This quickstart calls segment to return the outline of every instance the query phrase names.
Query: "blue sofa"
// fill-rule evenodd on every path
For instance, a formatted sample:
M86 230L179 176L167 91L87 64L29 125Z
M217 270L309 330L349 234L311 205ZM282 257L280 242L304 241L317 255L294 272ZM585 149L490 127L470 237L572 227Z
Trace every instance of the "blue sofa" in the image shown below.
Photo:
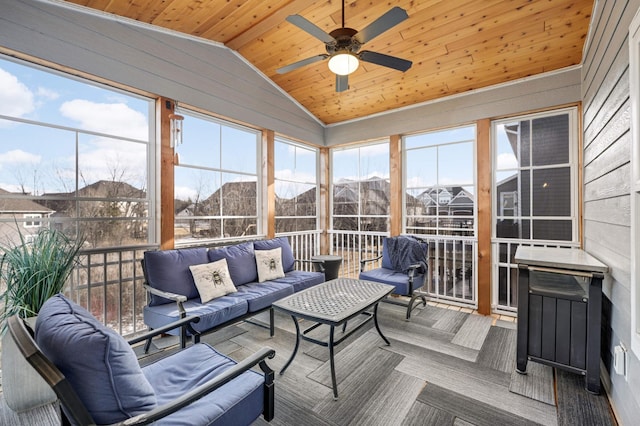
M245 319L265 310L270 310L270 334L274 333L272 302L325 281L324 272L316 272L295 270L296 263L309 262L320 264L319 270L323 270L322 261L307 261L295 260L287 238L282 237L273 239L247 242L224 247L208 249L203 247L144 252L143 268L145 279L145 286L150 296L143 312L144 322L151 329L159 328L186 316L196 316L201 320L192 326L197 333L190 333L187 326L172 334L180 333L182 346L190 334L202 334L213 331L231 323ZM217 261L225 259L230 277L237 291L214 299L202 304L190 267ZM280 248L282 269L284 276L258 283L258 262L256 252Z

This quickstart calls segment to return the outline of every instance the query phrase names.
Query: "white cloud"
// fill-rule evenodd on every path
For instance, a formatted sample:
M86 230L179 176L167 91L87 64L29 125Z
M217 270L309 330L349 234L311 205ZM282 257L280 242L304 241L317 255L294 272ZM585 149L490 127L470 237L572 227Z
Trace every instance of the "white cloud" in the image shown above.
M498 155L497 162L497 170L511 169L518 168L518 161L516 157L513 153L503 153Z
M145 115L132 109L124 103L98 103L86 100L78 99L65 102L60 106L60 111L63 116L78 121L82 129L139 139L148 139L148 126Z
M40 163L42 158L40 155L33 154L22 150L17 149L15 150L11 150L0 154L0 165L9 164L33 164Z
M290 169L284 169L275 172L275 178L283 180L295 181L302 182L313 182L316 180L314 175L310 173L306 173L299 171L294 171Z
M34 111L35 108L34 95L26 85L19 81L17 77L0 68L0 114L15 117L22 117Z
M174 191L174 197L177 199L182 200L186 200L190 199L193 200L197 197L198 193L199 192L195 189L190 187L184 186L175 186Z
M110 180L114 179L127 182L135 186L139 186L146 175L146 145L105 138L97 137L87 143L83 143L79 155L80 172L83 179L90 183L100 180Z
M60 95L55 91L54 90L43 87L38 87L36 94L39 98L41 98L45 100L53 100L58 99Z

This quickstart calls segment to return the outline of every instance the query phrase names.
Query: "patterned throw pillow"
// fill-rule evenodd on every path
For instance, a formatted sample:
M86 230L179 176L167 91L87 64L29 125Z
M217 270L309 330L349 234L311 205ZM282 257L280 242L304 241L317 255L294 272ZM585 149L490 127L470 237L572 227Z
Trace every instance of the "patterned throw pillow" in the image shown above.
M195 284L199 292L202 303L206 303L211 300L237 291L230 276L227 264L226 259L222 259L217 261L204 264L194 265L189 266L194 279Z
M283 269L281 252L282 252L281 247L269 250L255 250L256 261L258 273L258 278L259 282L262 282L279 278L285 277Z

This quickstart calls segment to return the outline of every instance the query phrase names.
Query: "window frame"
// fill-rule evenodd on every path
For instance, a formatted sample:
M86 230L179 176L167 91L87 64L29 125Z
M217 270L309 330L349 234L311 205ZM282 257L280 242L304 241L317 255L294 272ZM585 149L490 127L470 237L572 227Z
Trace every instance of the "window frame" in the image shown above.
M40 214L30 213L25 213L23 216L24 220L25 219L23 224L24 228L32 229L33 228L38 228L42 226L42 220L33 220L36 219L42 219L44 215Z
M361 149L379 145L386 145L390 153L390 138L386 138L342 147L332 148L330 156L330 168L331 172L330 177L329 205L330 217L330 230L338 232L363 232L370 233L389 232L391 212L385 215L367 215L362 213L362 201L360 188L363 178L361 167L362 161ZM345 215L335 214L334 209L335 193L334 156L336 152L351 150L358 149L358 192L357 213L354 215ZM361 229L362 218L371 218L375 219L382 218L386 219L387 227L386 231L370 231ZM356 229L336 229L334 226L336 218L355 218L357 222ZM389 175L385 178L390 182L390 165L388 171Z
M534 192L530 190L529 197L529 215L506 216L510 218L529 221L530 238L510 238L497 236L497 221L503 216L498 214L501 210L496 196L492 196L492 239L509 239L515 241L553 241L559 244L579 244L580 240L579 229L579 210L578 202L579 196L578 179L578 128L577 107L566 107L534 113L520 115L502 119L491 120L492 179L491 192L497 195L497 176L499 172L513 170L517 171L526 170L530 171L529 184L533 185L533 172L537 170L556 169L565 163L559 163L551 165L535 165L530 161L530 165L522 167L519 162L515 169L497 169L497 126L523 120L531 122L537 119L565 114L568 116L569 144L568 160L567 164L570 170L570 216L534 216L534 206L533 202ZM543 240L534 238L533 225L536 220L572 220L572 237L571 241L559 240ZM516 198L516 203L522 203L521 199Z
M471 123L469 124L459 125L446 128L441 128L413 134L406 135L402 137L402 144L403 164L407 164L407 157L412 150L429 149L438 149L442 147L472 143L473 149L472 153L474 170L472 171L474 195L473 215L460 215L463 216L473 216L473 226L465 231L471 231L471 235L466 235L463 237L473 238L477 238L478 228L478 223L477 164L477 123ZM473 140L464 139L417 147L407 148L406 138L416 136L447 131L453 131L466 128L473 128ZM441 202L440 194L444 191L448 192L449 202L453 200L461 194L459 193L454 196L447 188L459 185L447 185L437 182L431 188L437 188L437 196L434 201L438 207L436 211L436 215L422 215L422 217L429 218L435 218L436 222L436 226L432 229L434 233L418 234L426 236L437 236L448 235L452 230L451 228L443 227L439 225L441 217L455 217L455 215L443 216L439 214ZM402 189L402 228L404 233L416 233L408 230L407 224L409 217L407 210L407 194L409 190L415 188L407 186L407 167L403 166ZM436 170L439 171L440 163L436 163ZM411 217L418 217L418 215L411 215Z
M204 120L220 126L220 132L225 127L255 134L255 150L256 157L255 174L225 167L224 158L221 158L219 167L193 164L180 160L174 167L220 174L220 187L213 191L212 195L221 190L225 183L223 179L225 174L231 174L255 177L256 189L256 210L254 215L241 216L224 214L222 206L219 215L189 216L179 217L174 213L173 223L175 230L177 220L220 220L222 233L224 229L224 220L255 219L256 227L256 233L245 236L230 236L218 235L209 237L197 238L190 236L184 239L175 239L175 247L185 247L210 243L215 241L251 239L264 235L263 223L261 219L263 200L263 175L260 167L262 156L262 132L254 128L245 126L204 113L182 105L174 112L195 119ZM219 139L221 143L219 148L222 153L223 140ZM176 182L175 178L173 184L175 189ZM177 148L175 152L179 155ZM182 143L189 143L187 140Z
M156 172L158 153L156 133L156 117L155 112L157 99L147 93L131 88L118 87L94 80L91 76L73 74L69 72L0 53L0 60L12 63L60 78L109 92L112 97L120 95L146 103L146 114L148 129L145 138L133 137L93 130L85 129L80 125L71 126L54 120L50 121L21 117L0 115L0 119L25 125L45 129L72 133L75 153L73 176L74 187L60 194L49 194L45 192L41 195L27 194L8 194L5 198L22 199L36 202L59 201L73 204L74 216L56 217L41 213L37 215L39 225L35 226L26 225L33 214L24 214L21 220L24 228L31 229L45 227L60 227L77 234L82 232L83 226L99 222L128 222L132 224L143 223L132 227L146 229L146 239L144 243L137 241L128 246L144 246L158 244L159 229L154 220L156 216L156 204L155 195L159 188ZM85 137L98 137L135 144L144 145L145 157L145 189L134 188L146 192L144 197L109 196L101 197L90 197L78 195L80 190L98 182L102 179L89 183L83 181L80 161L81 149ZM107 217L83 216L78 213L78 205L89 202L118 203L124 202L144 203L146 215L141 216L125 216ZM107 250L122 245L114 244L100 244L91 249ZM7 220L0 220L1 224ZM128 183L124 180L119 182Z
M301 181L286 179L281 179L276 176L278 171L275 167L276 160L274 155L274 183L281 182L285 182L297 184L311 185L315 187L315 193L316 207L314 216L301 216L297 215L291 216L279 216L274 213L274 224L277 234L283 234L277 231L277 225L278 219L308 219L313 217L315 220L315 227L309 231L315 230L319 228L320 220L319 198L320 194L320 157L318 148L303 144L280 136L275 136L274 145L279 143L288 145L313 152L315 159L315 182L305 181ZM275 210L277 212L277 206Z

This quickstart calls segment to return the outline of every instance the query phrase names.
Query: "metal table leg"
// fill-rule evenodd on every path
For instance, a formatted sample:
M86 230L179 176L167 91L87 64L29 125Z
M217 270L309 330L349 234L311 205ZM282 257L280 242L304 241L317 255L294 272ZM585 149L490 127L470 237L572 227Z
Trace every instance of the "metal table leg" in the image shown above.
M378 303L376 303L374 307L373 315L374 321L375 326L378 333L382 338L385 342L388 347L391 344L388 340L383 334L379 326L377 318Z
M295 316L292 315L291 318L293 319L296 330L296 341L294 349L292 354L281 370L279 374L282 375L284 372L292 362L296 355L299 347L301 333L300 332L300 328L297 320Z
M332 325L330 326L329 343L328 342L329 349L330 367L331 375L334 400L338 399L337 383L335 371L334 352L334 335L335 327Z

